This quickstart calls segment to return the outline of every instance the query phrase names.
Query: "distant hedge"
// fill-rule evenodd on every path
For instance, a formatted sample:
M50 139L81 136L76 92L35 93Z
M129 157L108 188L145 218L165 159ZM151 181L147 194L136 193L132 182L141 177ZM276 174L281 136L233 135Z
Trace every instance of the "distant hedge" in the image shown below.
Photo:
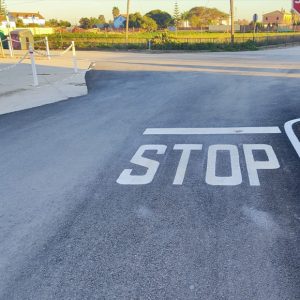
M107 34L87 33L61 33L63 34L55 33L57 34L48 35L50 49L65 49L70 45L71 41L75 41L76 48L82 50L112 49L129 50L144 50L149 49L149 41L151 44L151 50L189 50L194 51L198 50L213 51L233 51L256 50L261 46L285 44L300 42L300 35L291 35L265 36L261 35L254 38L237 36L233 45L228 37L212 38L189 38L175 37L172 35L166 33L158 34L149 38L143 37L136 35L130 35L127 44L124 34ZM36 43L36 47L39 49L45 49L45 43ZM35 36L36 40L40 40L44 36Z

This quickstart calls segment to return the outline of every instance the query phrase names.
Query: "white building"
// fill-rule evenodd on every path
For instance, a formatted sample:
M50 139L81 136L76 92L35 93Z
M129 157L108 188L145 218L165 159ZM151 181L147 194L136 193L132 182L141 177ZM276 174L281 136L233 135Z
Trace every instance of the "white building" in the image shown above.
M179 26L177 27L184 28L190 28L191 27L189 21L187 20L182 20L179 22Z
M5 16L0 16L0 28L5 28L9 27L12 28L16 28L16 23L12 20L10 18L9 22L9 26L7 26L8 24L7 20Z
M10 22L12 22L16 23L18 19L22 20L24 25L35 24L41 26L45 26L45 22L46 22L45 18L38 12L39 13L27 12L9 12L9 16ZM13 27L12 25L11 27Z

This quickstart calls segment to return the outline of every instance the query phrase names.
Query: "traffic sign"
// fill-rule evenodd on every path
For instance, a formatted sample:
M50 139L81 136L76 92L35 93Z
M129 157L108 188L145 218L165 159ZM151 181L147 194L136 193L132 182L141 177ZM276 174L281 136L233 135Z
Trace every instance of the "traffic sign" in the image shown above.
M295 11L299 14L300 14L300 0L292 0L292 7L294 10Z
M254 14L253 17L253 21L255 24L258 20L258 14Z

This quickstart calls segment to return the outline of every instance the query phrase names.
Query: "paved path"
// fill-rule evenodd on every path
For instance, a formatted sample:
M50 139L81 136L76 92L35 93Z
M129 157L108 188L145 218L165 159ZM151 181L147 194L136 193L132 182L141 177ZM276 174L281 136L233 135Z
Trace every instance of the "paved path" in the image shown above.
M300 298L300 191L299 122L285 124L300 117L299 83L300 49L296 48L238 53L165 54L102 53L94 70L87 74L88 95L74 99L0 117L0 240L0 299L10 299L250 299L295 300Z
M54 57L50 60L44 57L37 56L36 59L38 81L39 85L36 87L33 86L33 80L31 62L28 56L21 64L17 64L26 52L24 51L19 51L14 58L0 58L0 74L1 78L0 85L0 114L3 114L26 109L64 100L73 97L81 96L87 94L87 89L85 83L85 74L91 62L87 57L83 60L78 60L78 73L75 74L72 61L72 56L68 53L62 57Z

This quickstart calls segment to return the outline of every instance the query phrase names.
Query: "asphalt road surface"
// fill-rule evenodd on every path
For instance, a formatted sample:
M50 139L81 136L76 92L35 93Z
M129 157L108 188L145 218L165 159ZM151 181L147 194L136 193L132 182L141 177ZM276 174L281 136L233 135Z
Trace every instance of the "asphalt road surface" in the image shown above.
M300 183L300 98L299 94L300 66L300 47L240 53L151 54L139 53L103 53L94 70L86 75L90 95L20 112L0 116L0 299L205 299L230 299L293 300L300 299Z

